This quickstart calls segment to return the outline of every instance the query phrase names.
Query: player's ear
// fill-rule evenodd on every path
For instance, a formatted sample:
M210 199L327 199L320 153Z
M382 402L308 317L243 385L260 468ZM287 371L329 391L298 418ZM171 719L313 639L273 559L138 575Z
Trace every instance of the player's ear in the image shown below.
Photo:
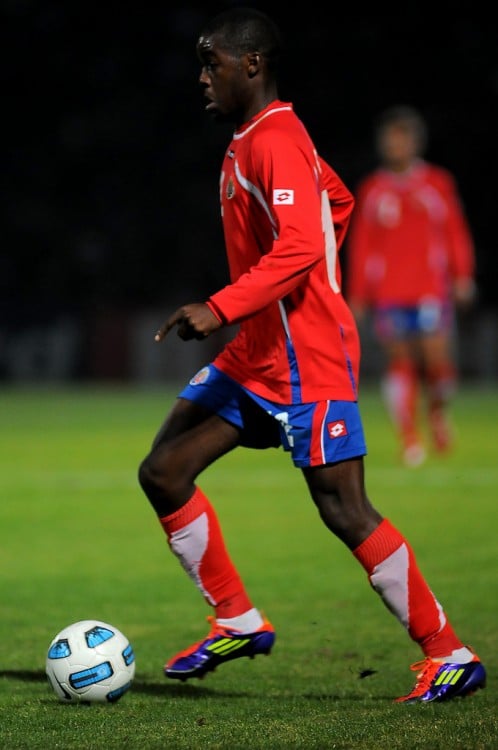
M248 77L252 78L257 75L261 68L262 62L262 58L260 52L252 52L247 54L247 67Z

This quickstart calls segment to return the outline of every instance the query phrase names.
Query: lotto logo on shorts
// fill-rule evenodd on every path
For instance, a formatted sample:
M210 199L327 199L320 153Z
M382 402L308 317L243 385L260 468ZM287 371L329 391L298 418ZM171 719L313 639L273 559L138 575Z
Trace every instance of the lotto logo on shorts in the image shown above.
M344 420L337 420L339 421L332 422L327 424L327 428L329 437L333 439L344 436L348 434L345 422Z

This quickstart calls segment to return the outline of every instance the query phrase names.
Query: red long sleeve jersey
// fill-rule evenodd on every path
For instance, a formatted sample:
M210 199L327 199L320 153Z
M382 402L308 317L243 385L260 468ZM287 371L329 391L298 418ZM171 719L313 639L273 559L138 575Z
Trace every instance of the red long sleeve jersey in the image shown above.
M341 293L341 277L337 252L343 241L354 202L353 196L336 174L317 154L309 135L289 103L275 101L235 132L224 158L220 180L220 194L223 226L231 283L210 297L207 304L225 324L240 324L236 335L215 359L214 364L228 375L260 396L281 404L307 403L320 400L356 400L359 363L359 338L353 317Z
M380 304L416 305L424 298L431 297L446 301L450 297L452 280L474 279L474 245L453 177L445 169L420 160L407 173L399 174L380 168L365 178L359 185L348 240L347 298L350 303L376 306Z

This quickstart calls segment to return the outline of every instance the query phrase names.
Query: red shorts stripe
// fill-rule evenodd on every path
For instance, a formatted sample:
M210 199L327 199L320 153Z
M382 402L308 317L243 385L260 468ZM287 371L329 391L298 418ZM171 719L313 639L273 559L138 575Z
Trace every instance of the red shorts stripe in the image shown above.
M317 403L313 413L312 424L312 431L310 443L310 466L321 465L326 462L325 461L322 438L323 432L323 424L328 408L329 401L321 401Z

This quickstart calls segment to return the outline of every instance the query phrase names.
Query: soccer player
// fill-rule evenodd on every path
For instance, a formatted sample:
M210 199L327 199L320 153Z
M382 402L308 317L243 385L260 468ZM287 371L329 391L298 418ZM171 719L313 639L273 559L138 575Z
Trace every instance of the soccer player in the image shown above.
M385 402L401 446L401 458L407 466L417 466L425 460L427 452L420 423L422 395L425 399L428 427L434 451L442 453L451 449L452 437L447 411L456 388L457 372L455 358L456 308L465 309L473 302L475 294L475 262L473 241L454 177L446 170L422 159L427 139L426 123L417 111L408 106L395 106L382 113L376 125L375 138L380 165L360 181L347 242L348 266L346 297L359 323L369 308L373 313L374 330L384 356L382 386Z
M213 611L208 636L169 659L164 668L166 677L182 680L201 676L232 659L270 653L276 639L273 625L253 603L231 559L213 506L196 481L203 470L239 445L262 449L282 446L302 472L322 521L350 550L364 570L372 587L421 649L424 659L418 666L416 687L399 701L440 701L470 694L485 685L485 670L477 655L459 639L419 569L412 549L403 534L371 505L364 486L365 442L358 404L359 340L354 318L343 298L337 252L343 241L353 206L353 197L332 168L322 161L291 103L279 99L276 79L281 37L272 20L258 10L236 6L207 22L196 44L201 66L200 81L209 114L233 122L235 129L221 168L220 201L231 282L204 301L185 304L172 313L154 336L159 343L173 328L182 340L202 339L223 326L240 324L234 337L182 390L139 468L139 481L157 515L171 549Z

